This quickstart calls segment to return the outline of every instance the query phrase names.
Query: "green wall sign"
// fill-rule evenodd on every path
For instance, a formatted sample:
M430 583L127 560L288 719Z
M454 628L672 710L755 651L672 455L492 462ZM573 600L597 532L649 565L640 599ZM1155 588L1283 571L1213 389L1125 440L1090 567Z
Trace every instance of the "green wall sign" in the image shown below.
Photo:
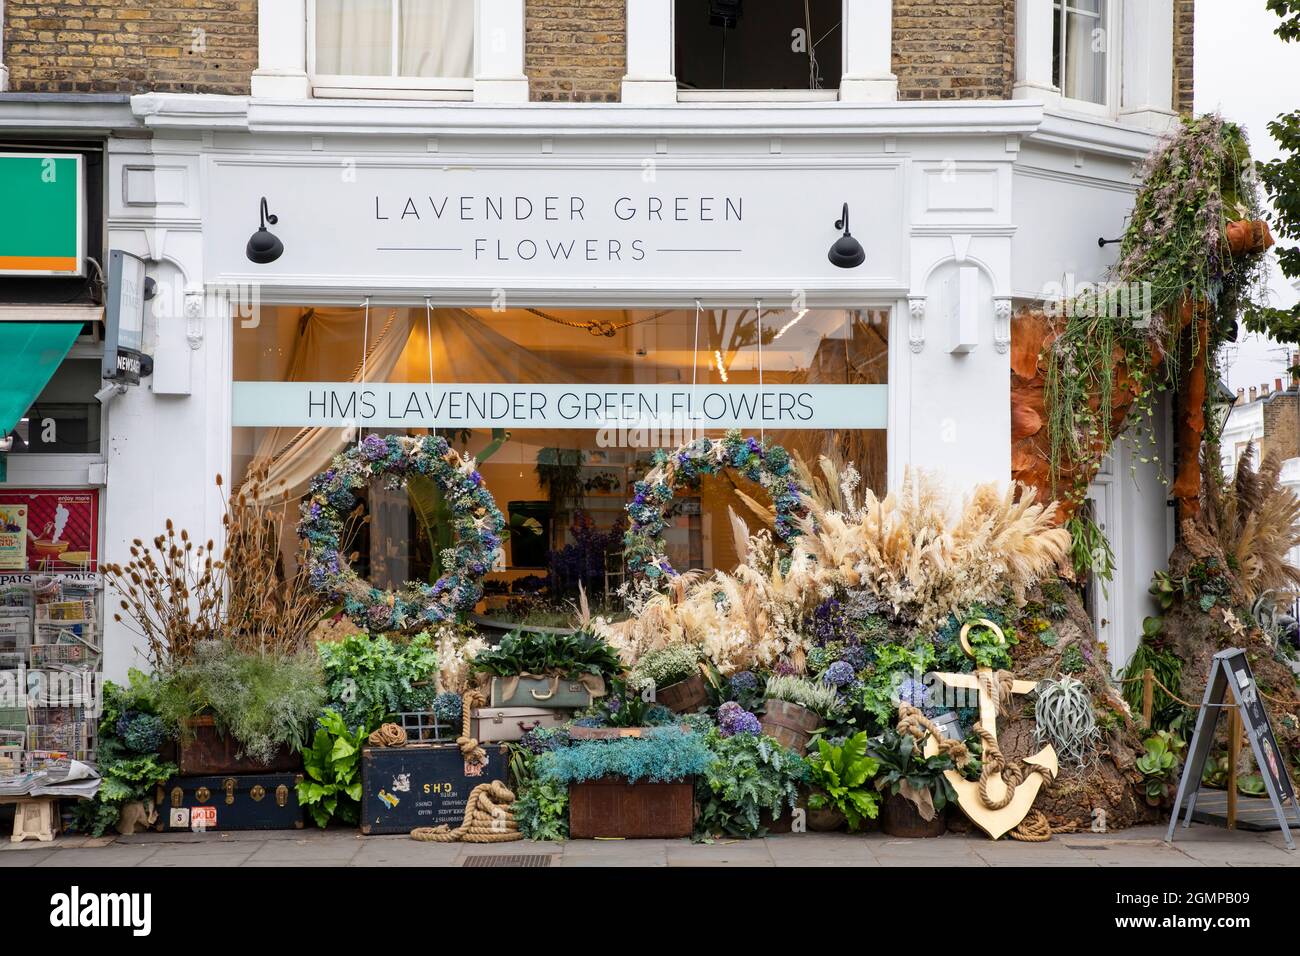
M65 154L0 153L0 275L67 276L83 274L85 250L85 218L82 156Z

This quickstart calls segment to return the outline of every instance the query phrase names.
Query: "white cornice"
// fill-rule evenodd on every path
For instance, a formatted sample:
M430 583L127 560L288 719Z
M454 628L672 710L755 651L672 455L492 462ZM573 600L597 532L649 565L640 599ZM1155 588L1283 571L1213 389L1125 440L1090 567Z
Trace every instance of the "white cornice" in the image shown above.
M129 129L139 129L139 123L132 111L131 105L125 96L81 94L44 94L0 93L0 129L12 131L96 133L101 134Z
M1111 120L1046 109L1041 125L1031 138L1031 142L1085 152L1138 161L1144 159L1159 140L1159 135L1148 129L1121 124Z

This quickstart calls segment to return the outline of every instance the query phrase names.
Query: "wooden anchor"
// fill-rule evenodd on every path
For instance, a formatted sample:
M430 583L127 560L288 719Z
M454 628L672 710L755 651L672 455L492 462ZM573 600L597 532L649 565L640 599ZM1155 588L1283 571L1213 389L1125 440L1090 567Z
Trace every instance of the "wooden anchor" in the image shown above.
M1044 782L1042 774L1030 772L1017 788L1010 802L999 810L990 809L981 797L979 781L969 781L953 769L944 773L956 792L958 805L974 824L995 840L1020 824L1028 814ZM985 687L996 687L996 679L990 667L978 667L975 673L935 673L935 677L947 687L977 691L980 725L996 738L997 702ZM1035 754L1024 758L1025 763L1043 767L1053 779L1060 768L1054 748L1049 744ZM979 619L963 624L959 639L967 656L976 657L968 641L968 632L973 625L984 625L996 633L1000 643L1005 643L1005 636L1000 627L988 619ZM994 805L1006 798L1007 785L999 774L988 778L986 789ZM1012 680L1012 694L1028 694L1038 686L1034 681ZM927 757L937 754L940 748L931 734L927 739L924 752Z

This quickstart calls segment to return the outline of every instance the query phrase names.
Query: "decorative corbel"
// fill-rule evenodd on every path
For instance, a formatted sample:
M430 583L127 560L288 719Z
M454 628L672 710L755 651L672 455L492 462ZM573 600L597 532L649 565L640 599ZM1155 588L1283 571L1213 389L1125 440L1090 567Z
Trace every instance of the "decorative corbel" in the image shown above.
M910 350L914 353L919 353L924 349L925 339L924 321L926 316L927 298L923 295L908 295L909 319L908 339Z
M189 288L184 292L184 313L186 325L186 338L192 350L197 350L202 346L204 339L205 297L203 288Z
M1008 353L1010 345L1011 335L1012 299L1008 297L995 297L993 301L994 309L994 338L995 348L998 353Z

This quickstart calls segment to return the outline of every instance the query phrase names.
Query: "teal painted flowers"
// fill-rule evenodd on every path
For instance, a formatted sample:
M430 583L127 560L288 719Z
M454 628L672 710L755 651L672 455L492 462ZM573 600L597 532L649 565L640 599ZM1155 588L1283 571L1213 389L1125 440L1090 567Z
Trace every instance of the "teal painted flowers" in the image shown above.
M806 492L799 483L789 453L781 446L765 444L754 437L743 437L738 430L731 430L721 439L699 438L670 453L660 450L654 454L654 467L644 480L634 483L632 500L626 506L630 524L624 538L627 566L631 573L657 587L677 573L667 558L663 538L670 510L677 488L695 486L702 476L714 474L730 469L761 485L771 498L775 512L775 533L782 541L791 541L800 534L797 522L806 512L802 497Z
M299 536L309 543L308 563L311 585L329 600L343 603L346 614L372 631L411 630L448 620L472 609L482 595L482 578L492 567L501 545L505 521L470 457L465 459L440 437L371 436L335 457L330 468L313 478L300 512ZM433 585L412 581L398 591L377 589L354 573L342 551L345 519L356 505L355 493L376 479L384 479L391 488L399 487L412 475L424 475L436 482L446 498L455 532L455 545L440 554L443 574Z

